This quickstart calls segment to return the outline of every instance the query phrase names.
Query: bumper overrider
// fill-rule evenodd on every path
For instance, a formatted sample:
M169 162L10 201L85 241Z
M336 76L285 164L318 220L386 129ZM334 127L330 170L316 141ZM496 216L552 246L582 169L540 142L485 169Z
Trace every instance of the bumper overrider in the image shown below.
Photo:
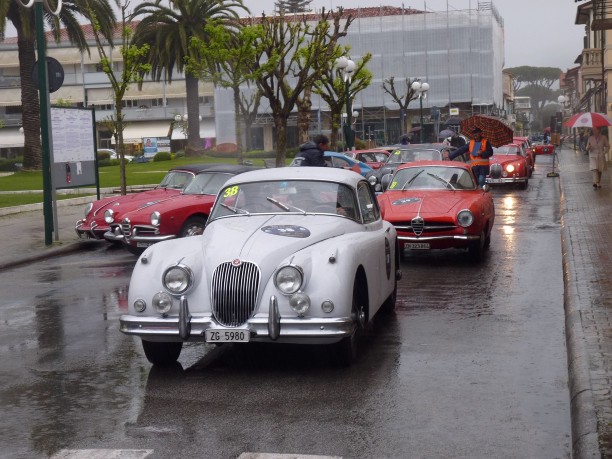
M354 322L350 317L331 318L302 318L296 317L282 318L279 312L277 298L271 295L268 314L256 314L240 327L231 327L234 331L248 330L251 341L267 342L274 341L307 342L311 341L320 344L336 342L353 334L356 326ZM134 335L152 341L205 341L206 330L227 330L228 328L219 324L211 313L192 315L189 309L187 298L183 295L180 299L178 316L153 316L121 315L120 320L120 331L129 335Z
M125 233L121 226L117 225L105 233L104 234L104 238L109 241L114 241L118 242L123 241L127 243L132 242L138 243L139 242L143 242L152 244L158 242L174 239L178 236L171 234L168 235L152 234L159 231L156 227L140 225L131 227L127 235ZM141 230L146 234L139 234Z

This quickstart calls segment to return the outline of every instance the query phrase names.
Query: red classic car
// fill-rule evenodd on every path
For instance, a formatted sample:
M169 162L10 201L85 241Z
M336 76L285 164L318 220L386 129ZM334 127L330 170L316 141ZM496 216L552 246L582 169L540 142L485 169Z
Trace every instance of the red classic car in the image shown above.
M489 247L495 214L493 198L487 186L480 189L469 165L458 161L424 161L400 166L396 170L386 191L377 196L384 220L393 224L397 231L401 254L407 250L458 249L467 249L471 259L477 261L481 259L485 250Z
M534 144L533 147L533 151L535 155L551 155L554 153L555 149L553 144Z
M521 145L523 149L526 158L529 165L530 163L533 170L535 168L536 158L533 145L528 137L513 137L513 143Z
M494 153L490 160L490 173L485 180L489 184L518 184L521 189L527 189L529 178L532 174L532 170L527 159L524 155L520 144L510 144L499 147L493 149Z
M378 169L384 164L391 153L385 150L373 149L368 150L362 150L348 151L343 153L352 158L365 163L374 169Z
M144 203L138 208L124 214L118 231L108 233L104 236L108 239L122 240L126 248L132 253L139 254L154 243L175 238L198 235L203 233L212 206L219 190L229 178L241 173L257 169L258 167L222 164L215 164L198 173L182 193L164 200L151 203Z
M87 204L84 214L84 218L77 221L75 225L75 230L80 238L102 239L113 223L118 221L122 214L138 207L143 203L162 200L179 194L198 172L207 168L210 164L195 164L180 166L170 169L159 185L150 190L124 195L107 197Z

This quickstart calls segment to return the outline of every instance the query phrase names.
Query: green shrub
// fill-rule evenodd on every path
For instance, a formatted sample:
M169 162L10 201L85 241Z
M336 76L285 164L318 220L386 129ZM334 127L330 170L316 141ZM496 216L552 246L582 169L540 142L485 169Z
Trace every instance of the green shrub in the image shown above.
M106 151L98 151L97 154L98 160L99 162L103 160L110 160L110 152Z
M23 161L23 157L19 157L11 159L0 159L0 171L5 172L14 172L20 169Z
M185 152L184 150L180 150L175 153L174 152L174 157L177 158L181 158L185 157Z
M159 152L153 157L153 161L155 162L164 161L169 161L173 158L172 157L171 153L167 152Z

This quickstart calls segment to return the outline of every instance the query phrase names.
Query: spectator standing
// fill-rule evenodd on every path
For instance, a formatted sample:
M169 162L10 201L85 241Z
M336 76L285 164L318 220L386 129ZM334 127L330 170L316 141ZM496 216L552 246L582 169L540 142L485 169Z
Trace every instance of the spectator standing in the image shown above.
M302 166L306 166L325 167L327 165L324 159L324 152L329 149L329 140L327 136L321 134L316 136L313 141L307 141L299 147L299 152L297 156L303 158L302 162L299 164Z

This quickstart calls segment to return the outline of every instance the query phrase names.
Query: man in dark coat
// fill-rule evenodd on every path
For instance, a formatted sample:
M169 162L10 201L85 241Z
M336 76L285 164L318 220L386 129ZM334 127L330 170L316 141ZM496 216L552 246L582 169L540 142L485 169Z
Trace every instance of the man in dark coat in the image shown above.
M326 136L321 134L315 137L313 141L308 141L300 146L297 156L303 158L300 166L314 166L325 167L327 165L324 159L324 153L329 147L329 140Z

